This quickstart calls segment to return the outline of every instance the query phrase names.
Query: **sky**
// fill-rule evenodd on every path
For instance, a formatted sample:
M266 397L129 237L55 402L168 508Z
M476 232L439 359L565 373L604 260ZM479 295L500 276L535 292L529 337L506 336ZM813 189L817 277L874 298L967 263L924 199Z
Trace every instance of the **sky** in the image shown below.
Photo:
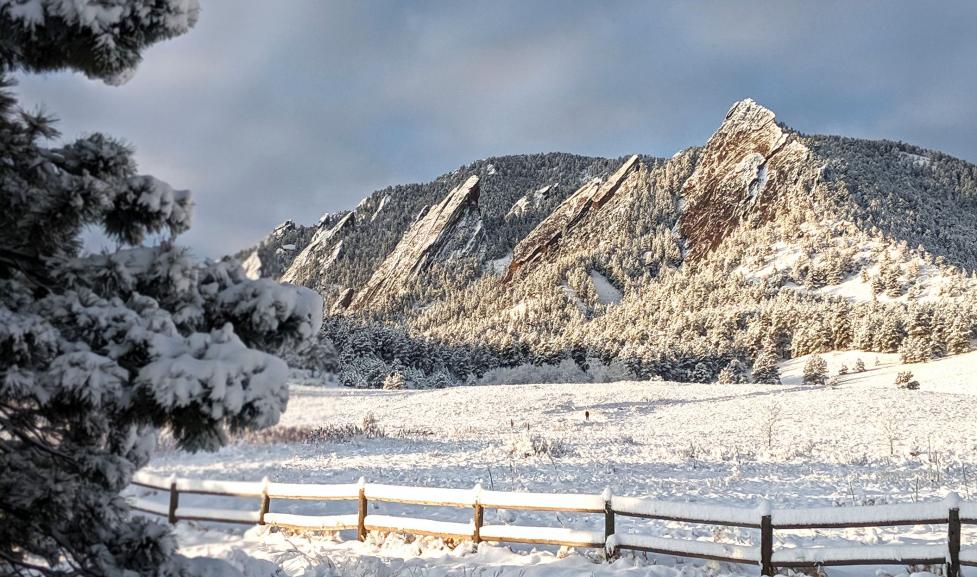
M349 209L374 190L393 184L427 181L477 159L498 155L557 151L612 157L635 153L669 156L685 147L704 144L734 101L749 97L778 113L778 119L800 131L905 141L977 163L977 1L917 1L530 1L526 0L454 1L203 0L200 21L188 34L150 47L133 79L119 88L71 72L21 77L18 90L26 107L41 105L57 116L65 139L102 131L133 144L140 170L194 193L194 227L180 238L202 256L220 256L252 245L287 218L309 225L326 212Z

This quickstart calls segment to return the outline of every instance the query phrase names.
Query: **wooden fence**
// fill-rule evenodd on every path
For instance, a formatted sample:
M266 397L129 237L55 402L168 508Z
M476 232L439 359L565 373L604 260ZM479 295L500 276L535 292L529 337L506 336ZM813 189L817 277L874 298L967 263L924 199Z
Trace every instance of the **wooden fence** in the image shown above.
M169 492L167 505L140 498L129 498L132 509L167 517L170 523L186 520L265 525L301 530L354 531L362 542L369 531L394 532L480 541L540 544L606 549L609 559L622 550L758 565L762 575L774 575L778 568L847 565L946 565L947 576L959 577L961 566L977 567L977 546L961 548L961 525L977 525L977 503L960 501L954 494L939 502L870 506L797 509L742 508L614 496L609 489L600 494L517 493L483 490L479 485L472 489L425 488L366 483L363 479L354 484L307 484L195 480L138 473L132 481L137 486ZM774 550L775 530L828 529L946 524L946 543L919 545L857 545L842 547L797 547ZM697 524L759 529L759 545L741 545L615 532L617 516ZM496 509L603 514L603 532L534 526L484 525L484 509ZM470 523L445 522L418 518L367 514L370 500L413 505L471 508ZM356 514L317 516L271 512L272 500L356 501ZM259 499L256 511L186 507L180 505L180 494L196 494Z

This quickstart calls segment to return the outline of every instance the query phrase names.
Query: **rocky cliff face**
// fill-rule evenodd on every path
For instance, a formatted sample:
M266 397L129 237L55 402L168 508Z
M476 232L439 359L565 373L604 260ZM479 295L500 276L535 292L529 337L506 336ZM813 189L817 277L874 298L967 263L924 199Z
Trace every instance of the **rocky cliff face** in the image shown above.
M329 268L341 254L343 247L343 237L356 226L355 213L349 212L332 226L320 226L306 246L293 259L281 277L281 281L307 286L315 286L319 283L319 279L328 273Z
M546 200L555 193L556 189L559 187L559 183L554 183L529 192L518 200L505 215L506 219L514 218L539 209Z
M236 258L240 259L247 275L251 278L271 277L276 278L281 275L295 257L307 244L314 233L314 228L297 224L291 220L287 220L278 226L254 248L237 254Z
M510 282L519 271L531 266L557 247L564 236L587 219L593 218L596 213L611 200L629 176L636 172L640 164L638 156L634 154L615 173L605 180L595 179L584 185L562 203L514 248L512 258L503 277L504 282Z
M797 134L778 126L774 113L748 99L733 104L719 129L714 133L702 151L695 170L683 188L684 209L679 224L679 232L686 245L688 258L694 261L708 254L733 230L742 223L759 224L769 220L789 202L809 193L817 177L817 169L809 166L810 151Z
M415 279L434 264L470 256L480 257L485 251L484 232L478 203L479 193L479 177L472 176L453 190L437 205L425 208L403 236L395 248L375 271L370 279L349 303L348 310L354 311L367 307L372 303L399 293L407 283Z

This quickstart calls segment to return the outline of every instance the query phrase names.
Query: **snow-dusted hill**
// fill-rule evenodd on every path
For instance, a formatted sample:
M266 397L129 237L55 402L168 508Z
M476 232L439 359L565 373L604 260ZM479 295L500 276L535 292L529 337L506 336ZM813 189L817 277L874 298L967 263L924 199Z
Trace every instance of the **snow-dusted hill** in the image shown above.
M884 389L892 387L899 372L910 371L919 383L922 391L960 395L977 395L977 351L922 363L902 363L898 354L892 354L857 351L834 351L820 355L827 361L829 375L837 375L843 366L850 371L859 358L865 365L867 370L863 373L851 373L836 377L840 386L855 387L876 387ZM803 379L803 368L811 354L782 362L780 367L783 384L800 384Z
M659 499L754 506L763 498L783 506L842 506L941 499L950 491L977 500L977 373L964 369L977 353L911 368L923 386L918 392L895 388L888 358L866 358L867 372L846 377L837 387L689 384L654 382L459 387L422 391L388 391L294 386L289 410L278 430L290 429L287 443L268 443L268 434L234 444L214 454L161 453L149 466L150 472L190 477L301 482L353 482L362 475L375 482L466 488L478 483L506 491L599 492L609 485L617 494L649 496ZM227 553L237 547L257 556L274 560L296 575L332 556L343 566L379 565L395 576L402 563L431 575L461 575L461 567L506 575L646 575L667 576L755 574L756 569L658 557L626 557L612 566L591 563L585 554L560 560L551 553L484 545L474 554L466 544L453 549L429 538L408 544L399 536L363 544L331 541L322 537L267 535L260 528L239 536L183 528L179 531L186 553ZM805 543L840 544L847 541L920 543L942 539L944 527L778 533L779 547ZM756 537L751 532L648 521L618 521L643 533L745 543ZM491 522L599 528L600 516L491 511ZM328 440L316 428L359 424L369 415L384 432L378 437ZM464 521L471 511L380 504L370 513L393 514L415 513L441 520ZM274 502L272 510L284 512L349 512L351 503ZM831 570L828 575L863 575L875 569ZM831 366L854 361L843 353L828 356ZM782 368L787 381L792 384L797 368L790 363ZM254 502L240 500L238 506L254 508ZM534 447L548 449L531 457Z

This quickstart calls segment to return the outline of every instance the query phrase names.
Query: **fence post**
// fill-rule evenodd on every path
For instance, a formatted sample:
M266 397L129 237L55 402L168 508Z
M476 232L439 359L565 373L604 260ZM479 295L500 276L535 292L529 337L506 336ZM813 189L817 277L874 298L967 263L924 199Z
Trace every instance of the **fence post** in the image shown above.
M949 510L948 526L948 538L949 560L947 568L947 577L959 577L960 571L960 562L959 558L961 545L961 525L959 511L959 507L954 507Z
M772 516L768 514L761 517L761 543L760 547L761 561L761 574L764 576L772 576L776 574L772 563L773 543L773 535Z
M176 515L179 503L179 494L177 488L177 481L175 475L170 476L170 493L169 498L168 521L171 524L175 524L177 520L177 515Z
M265 525L265 516L269 511L270 507L269 486L269 479L266 475L262 481L262 491L260 499L259 515L258 524L261 525Z
M366 482L364 477L361 477L358 483L359 487L358 496L358 511L357 534L358 541L365 541L367 533L365 525L365 519L367 515L367 499L365 493L365 486Z
M604 533L605 541L605 554L607 559L613 558L616 554L616 549L613 537L615 534L615 514L612 505L613 496L610 487L606 487L603 493L604 506L605 510L605 528Z
M473 490L474 496L473 527L473 541L476 545L481 542L480 532L484 519L484 510L482 505L480 502L480 494L482 490L481 483L475 485Z

